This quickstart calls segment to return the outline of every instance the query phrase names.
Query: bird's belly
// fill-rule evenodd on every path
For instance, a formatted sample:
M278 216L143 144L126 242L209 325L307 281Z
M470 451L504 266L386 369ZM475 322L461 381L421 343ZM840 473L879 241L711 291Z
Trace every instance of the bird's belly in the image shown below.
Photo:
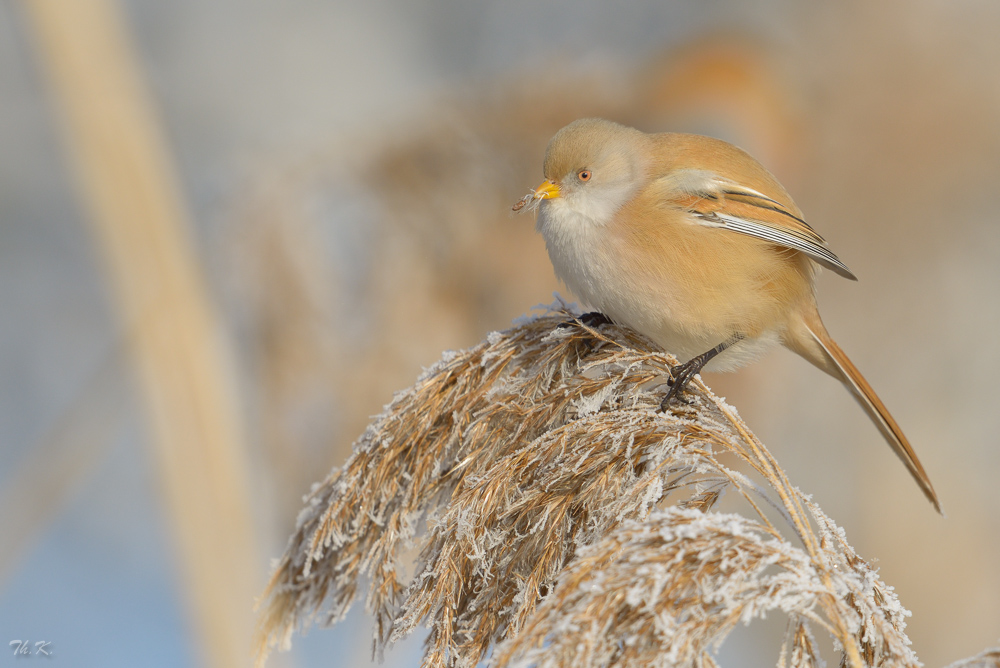
M729 371L750 362L780 343L781 326L776 323L772 326L762 328L754 323L751 331L752 314L747 313L746 323L741 322L739 304L733 304L727 309L702 309L700 304L690 304L684 298L684 291L665 284L655 287L634 285L626 296L614 288L615 281L604 283L604 289L593 290L579 296L590 306L604 313L614 321L629 326L650 339L664 350L673 354L682 362L730 341L737 336L743 337L711 361L705 368L712 371Z
M724 290L702 285L700 290L677 280L666 273L623 271L620 258L606 252L595 252L599 245L575 245L571 248L550 248L550 254L557 276L590 308L601 311L614 321L638 331L664 350L685 361L739 335L742 339L713 360L706 368L715 371L731 370L750 362L780 342L784 323L776 320L766 300L745 290Z
M615 321L632 328L684 362L738 336L743 338L708 364L708 370L730 370L748 362L780 342L787 321L788 303L803 286L808 292L809 282L803 282L787 259L759 255L751 262L740 260L744 255L729 246L740 241L740 237L692 225L637 239L577 217L563 207L543 207L538 222L557 276L587 305L602 312ZM641 255L634 250L640 244L653 251ZM712 262L698 261L698 253Z

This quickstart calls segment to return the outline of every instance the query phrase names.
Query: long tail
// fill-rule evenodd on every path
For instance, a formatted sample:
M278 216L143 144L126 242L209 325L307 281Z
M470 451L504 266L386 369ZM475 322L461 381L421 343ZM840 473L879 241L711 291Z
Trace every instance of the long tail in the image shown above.
M814 313L802 322L811 341L788 341L787 346L821 369L842 381L879 429L895 453L903 462L920 488L938 512L942 513L938 498L927 474L905 435L880 399L860 372L827 332L818 315Z

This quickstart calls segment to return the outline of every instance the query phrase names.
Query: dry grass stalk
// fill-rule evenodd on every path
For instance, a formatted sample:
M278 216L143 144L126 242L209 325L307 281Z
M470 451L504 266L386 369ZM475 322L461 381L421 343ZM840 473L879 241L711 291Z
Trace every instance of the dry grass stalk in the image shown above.
M346 465L315 487L263 599L258 638L261 660L271 646L288 647L293 629L320 616L329 624L344 617L365 576L369 582L366 604L376 619L375 644L378 651L424 622L430 626L424 666L474 666L499 642L493 665L665 665L665 656L690 665L713 665L711 650L736 625L775 607L790 616L790 630L781 659L789 666L807 666L819 661L809 625L828 631L850 666L917 666L903 629L906 613L893 593L853 551L831 520L789 483L778 464L729 407L699 382L692 384L693 401L665 414L658 411L667 369L676 361L628 329L614 327L558 326L568 320L566 312L547 315L508 330L467 351L449 354L392 402L363 435ZM752 519L715 513L711 509L725 492L733 493ZM417 574L405 579L401 554L414 541L421 547ZM789 527L791 541L779 529Z

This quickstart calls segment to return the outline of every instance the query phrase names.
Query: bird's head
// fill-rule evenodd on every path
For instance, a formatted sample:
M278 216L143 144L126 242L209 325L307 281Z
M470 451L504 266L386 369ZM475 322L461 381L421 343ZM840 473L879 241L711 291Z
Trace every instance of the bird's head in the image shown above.
M543 170L546 179L534 192L533 198L542 201L543 206L560 207L601 224L606 223L645 184L650 152L648 136L640 131L604 119L589 118L578 120L561 129L551 140L546 151Z

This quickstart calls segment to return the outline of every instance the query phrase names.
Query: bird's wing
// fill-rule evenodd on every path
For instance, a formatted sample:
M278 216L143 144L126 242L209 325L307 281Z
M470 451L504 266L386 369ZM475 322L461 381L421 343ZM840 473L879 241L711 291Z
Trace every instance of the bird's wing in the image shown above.
M667 205L683 208L693 214L698 223L758 238L780 246L800 251L818 263L851 280L858 280L847 266L828 248L825 240L803 220L781 203L757 191L707 171L687 169L675 171L657 180L654 186Z

